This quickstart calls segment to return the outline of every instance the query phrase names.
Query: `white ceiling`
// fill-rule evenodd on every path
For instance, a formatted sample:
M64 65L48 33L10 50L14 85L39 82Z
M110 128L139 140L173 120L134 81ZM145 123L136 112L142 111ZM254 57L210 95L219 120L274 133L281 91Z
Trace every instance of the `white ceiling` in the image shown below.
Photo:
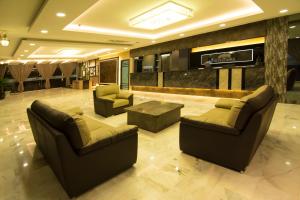
M228 0L224 1L216 0L174 0L174 2L185 6L193 10L193 17L189 19L155 30L146 31L142 29L134 28L129 26L129 19L168 1L166 0L98 0L0 0L0 6L1 10L0 15L0 31L5 31L10 41L9 47L4 47L0 46L0 59L25 59L37 55L44 55L43 59L54 57L60 49L76 49L84 54L88 54L105 49L114 49L108 52L119 52L134 48L150 45L154 37L132 37L121 34L117 34L112 31L104 34L84 32L66 31L62 29L71 24L79 24L96 28L109 29L138 33L154 36L158 34L166 32L171 34L160 35L155 39L157 43L176 39L180 38L179 33L184 33L184 37L217 30L220 29L219 24L226 23L226 28L253 22L285 15L300 13L300 0ZM213 19L217 17L243 9L251 8L252 7L259 7L263 12L259 14L250 14L238 16L230 19L219 21L213 21L195 29L187 30L183 32L173 31L194 23ZM66 12L66 18L59 18L54 15L58 12ZM282 9L288 9L289 13L281 14L278 12ZM49 34L40 34L41 29L47 29ZM29 43L35 43L35 46L30 46ZM97 56L104 53L89 56ZM28 49L28 53L23 51Z

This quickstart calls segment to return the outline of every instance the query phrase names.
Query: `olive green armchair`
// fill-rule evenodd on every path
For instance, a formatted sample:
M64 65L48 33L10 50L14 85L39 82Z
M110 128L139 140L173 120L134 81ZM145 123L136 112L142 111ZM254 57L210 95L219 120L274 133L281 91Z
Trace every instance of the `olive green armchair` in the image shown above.
M115 84L111 84L113 85L97 86L96 88L93 92L94 103L94 107L95 113L99 114L105 117L107 117L125 112L124 108L128 107L133 105L133 94L126 92L121 91L119 90L119 86Z

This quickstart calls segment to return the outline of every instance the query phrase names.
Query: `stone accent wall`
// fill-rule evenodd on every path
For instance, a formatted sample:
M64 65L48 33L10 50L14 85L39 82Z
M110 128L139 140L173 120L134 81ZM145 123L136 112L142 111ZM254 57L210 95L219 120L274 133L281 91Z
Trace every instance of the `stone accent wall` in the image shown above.
M190 88L197 88L212 89L216 89L217 77L217 70L209 69L204 69L202 70L195 70L191 71L165 72L164 75L164 86L167 87L171 87Z
M265 68L263 67L257 68L245 68L244 71L245 76L244 77L244 82L245 90L251 90L249 91L255 90L261 86L265 84Z
M286 102L286 87L287 65L288 39L288 17L282 17L268 20L266 26L267 32L265 44L265 79L267 84L273 87L279 98L279 102Z
M144 72L142 73L131 73L130 76L130 85L133 86L157 86L158 84L158 73L156 72Z

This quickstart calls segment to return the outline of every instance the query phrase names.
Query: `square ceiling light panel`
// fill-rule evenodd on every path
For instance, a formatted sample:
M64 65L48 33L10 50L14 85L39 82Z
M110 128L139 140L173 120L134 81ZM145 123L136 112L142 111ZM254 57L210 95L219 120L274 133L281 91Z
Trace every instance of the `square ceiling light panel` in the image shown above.
M71 56L79 54L81 51L76 49L62 49L64 50L60 50L58 53L59 55L66 56Z
M184 20L193 16L193 14L192 10L184 6L182 6L178 4L171 1L169 1L140 15L129 20L129 25L133 27L138 28L144 29L153 30Z

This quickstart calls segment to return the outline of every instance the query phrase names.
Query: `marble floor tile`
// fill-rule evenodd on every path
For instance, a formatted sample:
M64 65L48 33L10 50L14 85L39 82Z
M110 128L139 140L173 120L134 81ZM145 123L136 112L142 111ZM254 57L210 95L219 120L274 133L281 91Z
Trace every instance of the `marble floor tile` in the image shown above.
M278 104L270 129L246 171L242 174L182 153L179 149L179 122L155 134L139 128L138 161L132 168L105 182L93 188L75 199L82 200L92 199L117 200L190 200L202 199L217 200L262 200L266 199L279 200L300 200L300 117L300 105ZM58 88L54 89L26 92L19 94L13 94L0 102L0 199L10 200L15 199L19 200L46 199L69 199L50 168L35 144L25 110L36 99L42 100L54 106L68 108L79 106L84 110L85 114L113 126L126 125L126 113L106 118L94 113L92 91ZM151 93L139 92L135 91L134 103L137 104L151 100L160 100L185 104L181 115L198 115L212 109L218 98L183 95Z

